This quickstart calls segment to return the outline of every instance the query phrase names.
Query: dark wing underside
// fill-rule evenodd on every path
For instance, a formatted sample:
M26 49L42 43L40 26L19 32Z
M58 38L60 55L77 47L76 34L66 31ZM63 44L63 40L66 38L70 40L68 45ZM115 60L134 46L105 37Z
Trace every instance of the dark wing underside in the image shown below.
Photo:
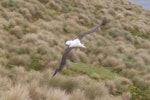
M73 48L74 47L69 48L69 47L64 51L61 62L59 66L55 71L53 75L53 77L58 73L56 72L60 72L66 63L66 59L68 54Z
M85 32L78 36L78 40L79 38L81 40L84 36L97 31L100 29L100 26L98 26L89 31Z

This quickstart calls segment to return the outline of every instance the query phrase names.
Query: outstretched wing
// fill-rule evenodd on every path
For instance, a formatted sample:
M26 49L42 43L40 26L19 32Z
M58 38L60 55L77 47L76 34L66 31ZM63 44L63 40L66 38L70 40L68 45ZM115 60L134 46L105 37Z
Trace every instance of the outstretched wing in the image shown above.
M69 46L64 52L62 57L61 62L59 66L55 71L53 75L53 77L58 73L56 72L60 72L66 63L66 59L68 54L73 48L74 47L69 48Z
M78 36L78 40L79 38L81 40L84 36L97 31L100 29L100 26L98 26L89 31L85 32Z

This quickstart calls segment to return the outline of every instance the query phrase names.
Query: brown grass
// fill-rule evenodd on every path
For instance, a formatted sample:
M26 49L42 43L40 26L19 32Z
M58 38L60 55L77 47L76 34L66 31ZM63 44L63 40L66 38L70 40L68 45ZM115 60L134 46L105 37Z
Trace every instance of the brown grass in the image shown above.
M131 93L129 92L124 92L122 95L122 100L131 100Z
M48 99L53 100L69 100L69 95L66 94L65 91L63 91L58 89L54 89L52 90L47 93L46 100L50 100Z
M95 99L97 97L102 98L104 95L104 97L108 94L108 90L105 86L104 84L101 83L97 84L93 84L95 85L91 84L87 87L85 92L86 96L90 98L91 99Z
M10 29L10 33L14 35L19 38L21 38L22 34L23 36L22 30L20 26L15 26L14 28Z
M77 89L78 90L74 90L71 95L69 99L72 100L86 100L84 91Z
M28 55L14 55L16 56L12 56L9 61L10 64L15 65L19 65L26 66L30 64L31 63L30 58Z
M112 93L112 94L116 92L117 88L116 90L116 86L114 82L115 81L109 80L107 81L105 82L107 83L105 83L108 88L110 93Z
M2 100L31 100L29 94L29 92L26 87L22 87L21 85L18 85L10 89L10 91L5 92L2 98Z
M106 0L69 0L71 1L63 0L11 0L0 0L0 7L1 11L0 16L0 89L0 99L5 100L42 100L43 98L46 100L54 99L63 100L71 99L92 100L94 99L99 100L113 100L130 99L130 91L127 86L134 85L141 89L149 87L150 58L149 53L150 44L149 39L150 26L149 11L145 11L138 6L133 4L126 0L112 0L111 3ZM101 30L85 37L82 42L86 45L86 49L73 49L68 56L66 66L72 66L69 62L71 61L94 65L99 67L103 67L109 70L117 73L123 77L119 78L103 80L99 79L95 80L90 79L88 75L84 77L84 73L74 72L77 74L73 74L72 70L68 68L71 74L63 75L64 73L60 73L55 77L51 79L54 69L59 65L63 51L67 47L64 43L65 40L72 39L81 33L90 29L97 25L101 25ZM98 75L94 74L95 78ZM46 69L50 67L50 70Z

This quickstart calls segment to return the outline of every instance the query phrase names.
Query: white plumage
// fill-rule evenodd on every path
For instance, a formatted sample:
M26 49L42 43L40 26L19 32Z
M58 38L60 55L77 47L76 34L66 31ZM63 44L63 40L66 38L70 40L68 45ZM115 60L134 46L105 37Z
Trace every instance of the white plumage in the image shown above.
M70 46L69 47L69 48L72 47L78 47L87 48L83 45L85 44L82 44L78 38L77 39L71 40L66 41L66 45Z

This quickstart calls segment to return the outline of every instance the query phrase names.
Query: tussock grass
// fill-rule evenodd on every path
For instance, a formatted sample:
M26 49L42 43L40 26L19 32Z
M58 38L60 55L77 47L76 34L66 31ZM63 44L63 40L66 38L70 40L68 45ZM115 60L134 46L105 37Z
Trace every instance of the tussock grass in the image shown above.
M10 89L12 90L8 91L5 93L4 94L2 98L2 100L31 100L29 94L29 92L26 87L22 87L19 85L16 86ZM15 91L14 92L14 90L15 90Z
M15 28L10 29L10 33L14 35L19 38L21 38L21 37L23 34L21 27L17 26L13 27Z
M4 78L0 77L0 85L2 85L4 86L0 87L3 92L0 92L0 95L2 95L0 98L3 100L10 100L14 99L19 100L39 100L43 98L44 98L47 100L51 99L54 100L65 100L63 99L68 100L73 99L85 100L87 99L92 100L94 96L94 98L104 98L109 97L110 99L108 88L102 82L98 83L90 79L89 77L85 76L69 77L67 78L63 76L58 74L57 77L52 78L48 79L44 77L51 77L51 76L53 72L51 69L40 72L34 71L27 71L22 67L15 67L10 70L3 68L6 70L2 70L6 73L2 73L6 76ZM4 84L8 83L5 86ZM18 95L19 93L19 97Z
M105 84L98 84L94 85L92 84L90 85L89 85L88 89L87 87L85 94L86 92L87 97L89 97L91 99L95 99L97 97L102 98L102 97L107 95L108 93L107 87L106 89L104 85Z
M57 11L61 11L62 9L62 8L57 2L52 0L53 1L49 1L46 5L46 7L51 8L49 9L53 9Z
M150 26L149 11L145 11L138 6L133 4L126 0L112 0L111 3L109 1L95 0L69 0L71 1L64 0L58 1L60 0L0 0L0 7L1 11L0 16L0 63L1 67L0 76L0 99L11 100L9 99L20 100L42 100L43 98L47 100L54 99L68 99L90 100L93 96L95 100L112 100L131 99L129 92L132 94L134 99L140 99L133 94L134 93L139 95L142 93L147 95L149 93L143 89L149 88L149 74L150 70L149 51L150 46L149 39ZM60 73L53 79L49 79L54 70L58 66L65 47L64 40L73 38L83 32L92 28L97 25L101 25L101 30L84 38L82 42L87 46L87 49L73 49L68 56L67 62L84 62L85 64L78 63L76 64L68 64L69 69L64 69L62 73ZM128 88L129 85L134 85L137 89L133 90ZM92 93L88 95L88 88ZM97 93L93 90L98 88ZM49 66L49 70L45 71ZM116 78L121 75L123 77ZM19 97L15 95L19 93ZM18 91L14 92L15 88ZM106 91L101 91L102 89ZM93 67L98 66L100 67Z
M33 43L37 42L38 38L39 37L35 34L28 34L26 35L25 35L23 39L24 39L24 42L29 43Z
M64 91L57 89L56 89L49 91L47 94L47 99L45 100L50 100L48 99L53 100L69 100L69 95L67 95Z
M149 86L145 83L147 82L143 82L146 81L142 78L140 77L142 76L137 76L137 75L133 78L133 82L135 85L136 86L142 89L145 89Z
M122 95L122 100L131 100L131 93L129 92L124 92Z
M70 100L86 100L85 93L82 91L78 89L73 91L71 97L70 95Z
M55 87L57 87L61 89L67 91L65 92L70 93L75 89L79 87L79 82L75 81L77 80L70 79L66 79L68 80L64 79L61 81L60 82L61 77L58 78L54 79L50 81L50 86Z
M9 64L12 65L16 65L20 66L23 65L21 66L26 66L30 64L31 63L30 58L28 55L19 55L17 56L18 55L10 57Z
M117 91L116 84L113 82L115 81L109 80L107 81L105 82L107 83L105 83L109 90L109 92L113 94L114 93Z

